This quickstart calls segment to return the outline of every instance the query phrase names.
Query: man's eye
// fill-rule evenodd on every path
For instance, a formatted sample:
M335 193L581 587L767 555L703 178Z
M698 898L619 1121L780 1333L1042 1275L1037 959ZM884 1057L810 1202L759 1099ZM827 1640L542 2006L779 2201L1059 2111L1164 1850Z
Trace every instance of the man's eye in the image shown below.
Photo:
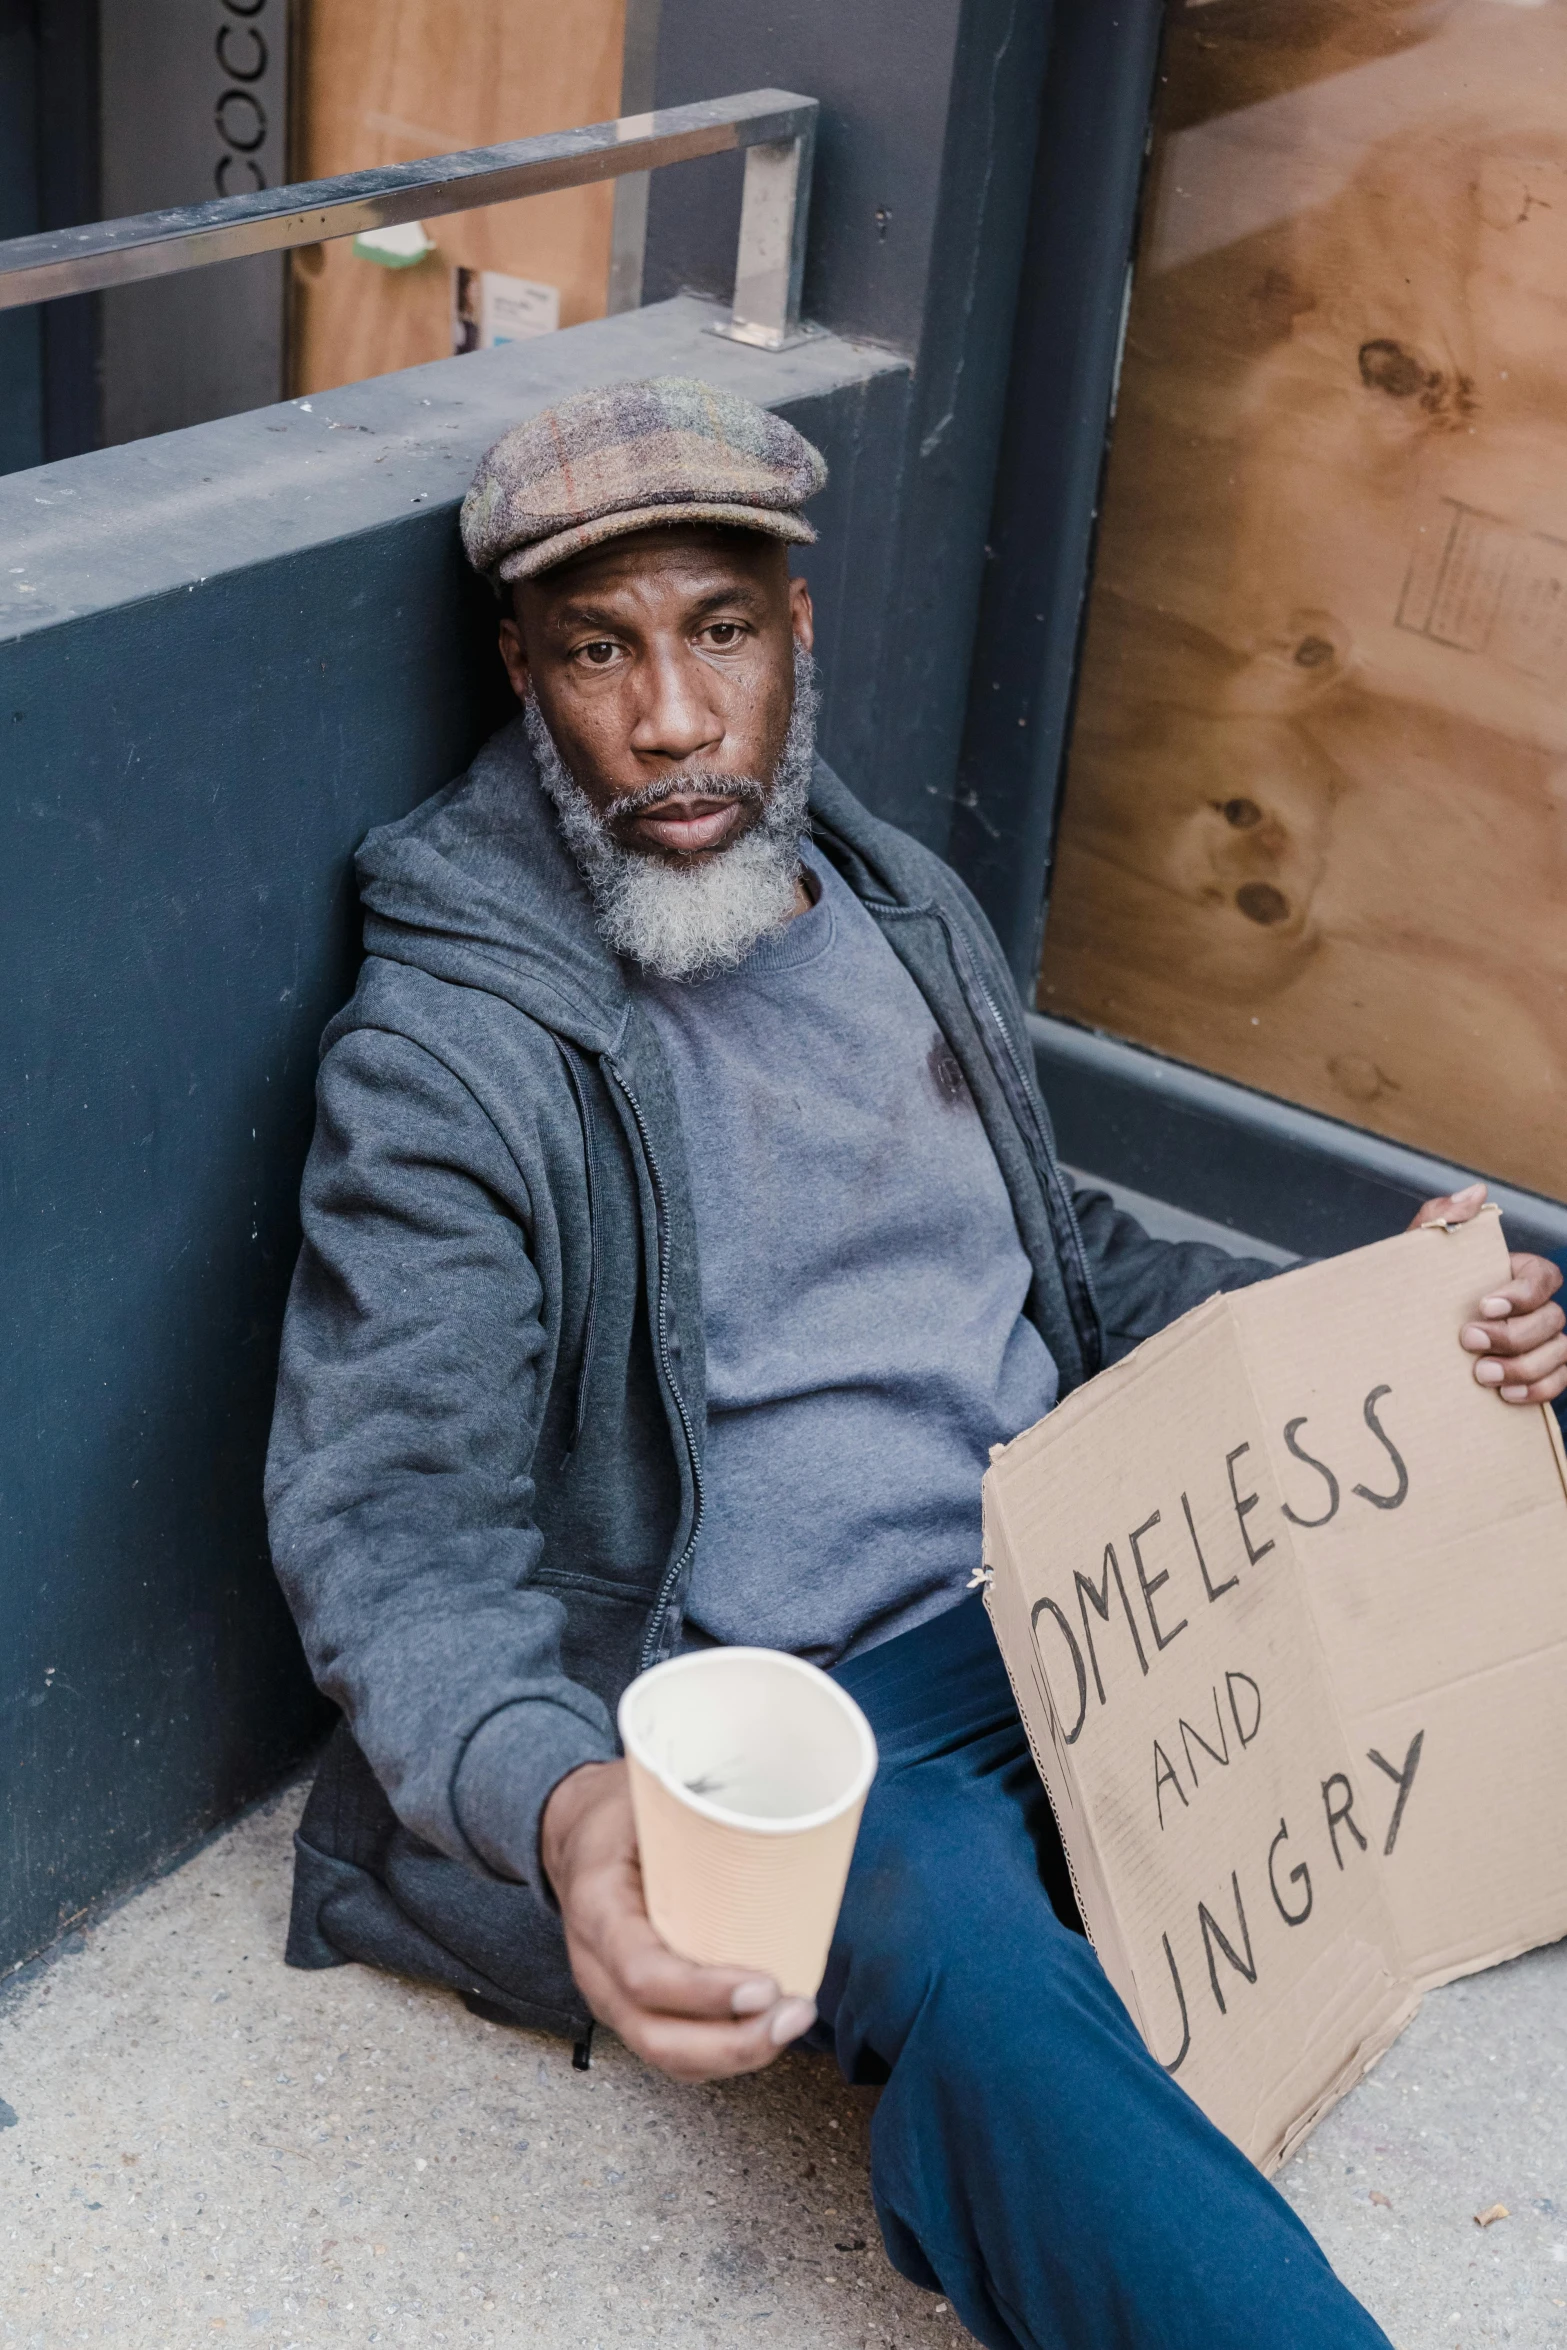
M713 644L720 649L726 649L738 642L743 633L740 623L720 621L710 624L706 633Z
M611 640L600 640L578 648L580 658L595 666L604 666L614 659L619 648Z

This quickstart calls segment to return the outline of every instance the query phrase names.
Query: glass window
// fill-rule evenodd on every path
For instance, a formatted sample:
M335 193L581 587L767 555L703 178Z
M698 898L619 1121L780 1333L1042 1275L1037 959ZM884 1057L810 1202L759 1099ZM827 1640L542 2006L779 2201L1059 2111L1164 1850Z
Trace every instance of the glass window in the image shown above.
M1041 979L1040 1006L1552 1195L1567 1182L1567 0L1178 0L1170 15Z

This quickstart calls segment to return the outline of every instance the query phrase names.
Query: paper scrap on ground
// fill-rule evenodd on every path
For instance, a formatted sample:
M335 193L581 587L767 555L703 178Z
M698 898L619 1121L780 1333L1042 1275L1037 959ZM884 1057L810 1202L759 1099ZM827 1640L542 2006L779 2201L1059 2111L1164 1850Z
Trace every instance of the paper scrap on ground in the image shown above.
M985 1480L987 1602L1072 1865L1084 1919L1105 1968L1158 2060L1258 2163L1271 2170L1395 2037L1428 1987L1567 1933L1567 1469L1551 1412L1506 1407L1477 1383L1456 1331L1508 1272L1500 1220L1490 1211L1464 1227L1421 1230L1208 1302L1083 1388L996 1456Z

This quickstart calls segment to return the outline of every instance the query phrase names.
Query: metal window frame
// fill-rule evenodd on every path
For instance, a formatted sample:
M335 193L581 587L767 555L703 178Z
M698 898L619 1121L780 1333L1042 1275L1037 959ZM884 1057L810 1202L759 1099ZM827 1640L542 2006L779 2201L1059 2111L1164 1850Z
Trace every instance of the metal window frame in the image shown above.
M800 292L819 106L816 100L786 90L760 90L394 166L0 242L0 311L121 286L242 257L353 236L395 225L612 179L731 150L744 150L746 165L732 316L713 330L757 349L787 349L811 331L800 321Z

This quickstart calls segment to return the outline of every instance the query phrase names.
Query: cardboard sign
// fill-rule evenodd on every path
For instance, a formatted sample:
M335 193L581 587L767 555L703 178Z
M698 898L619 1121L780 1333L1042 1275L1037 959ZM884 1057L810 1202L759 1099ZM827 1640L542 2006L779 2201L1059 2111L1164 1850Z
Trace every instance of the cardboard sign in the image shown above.
M1499 1218L1489 1211L1465 1227L1423 1230L1211 1300L1073 1395L994 1458L985 1480L987 1604L1062 1834L1090 1939L1149 2047L1208 2113L1260 2166L1272 2170L1394 2038L1430 1986L1567 1934L1567 1464L1551 1411L1508 1408L1476 1382L1456 1331L1509 1272Z

